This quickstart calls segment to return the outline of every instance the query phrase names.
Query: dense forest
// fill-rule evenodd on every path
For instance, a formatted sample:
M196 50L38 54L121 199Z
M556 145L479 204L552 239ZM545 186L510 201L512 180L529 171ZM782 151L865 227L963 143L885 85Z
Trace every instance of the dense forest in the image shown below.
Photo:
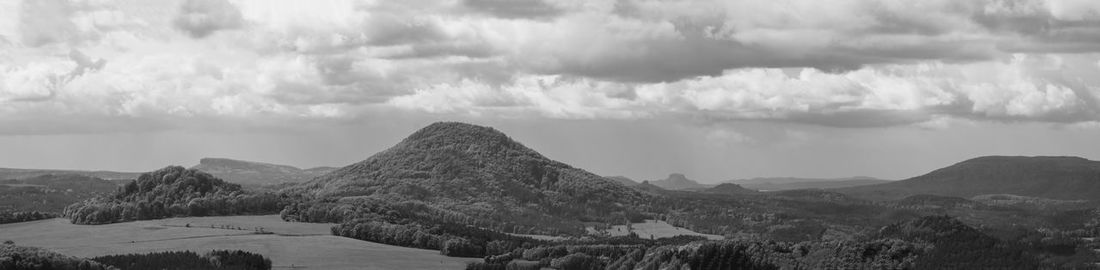
M1083 269L1091 267L1097 258L1089 252L1084 252L1075 257L1053 256L1059 246L1057 241L1038 246L1018 241L1006 241L989 236L950 217L942 216L929 216L886 226L879 232L854 240L807 241L799 242L736 240L712 241L697 241L685 244L620 246L597 244L555 244L531 248L519 247L508 253L487 257L482 261L469 264L467 269L540 269L546 267L557 269Z
M273 214L282 209L281 199L273 193L255 193L243 190L240 185L229 183L203 172L176 166L172 166L152 172L143 174L137 179L121 187L115 193L72 204L64 209L64 215L76 224L99 224L180 216L204 216L254 214Z
M17 246L11 243L0 244L0 269L11 270L110 270L115 268L90 260L64 255L40 248Z
M0 224L15 223L31 221L37 220L48 219L58 217L54 214L35 211L31 211L27 212L0 212Z
M112 266L122 270L139 270L148 269L171 270L266 270L271 269L272 265L270 260L259 254L236 250L215 250L201 255L191 251L173 251L138 254L111 255L92 258L91 260L102 264Z

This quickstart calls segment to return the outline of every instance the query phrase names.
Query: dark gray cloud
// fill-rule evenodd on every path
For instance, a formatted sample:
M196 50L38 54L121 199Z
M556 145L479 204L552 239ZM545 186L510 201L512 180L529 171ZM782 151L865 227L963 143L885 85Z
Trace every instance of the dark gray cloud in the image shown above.
M513 19L538 19L538 20L555 18L565 13L565 11L546 2L546 0L463 0L463 4L467 7L479 12L490 14L497 17Z
M23 1L21 7L21 11L24 16L19 16L20 21L19 28L22 38L23 43L32 46L40 46L52 43L76 41L79 35L79 31L69 18L74 10L66 1L60 0L45 0L41 1Z
M179 9L179 13L173 21L173 25L193 38L204 38L220 30L237 28L242 26L243 22L241 11L237 7L225 0L185 0Z

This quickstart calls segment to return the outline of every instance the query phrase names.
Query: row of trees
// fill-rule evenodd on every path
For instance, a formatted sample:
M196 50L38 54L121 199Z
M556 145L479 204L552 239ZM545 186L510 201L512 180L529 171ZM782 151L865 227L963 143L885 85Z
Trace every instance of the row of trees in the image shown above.
M455 257L481 257L506 253L518 247L528 247L545 242L526 237L515 236L471 226L451 223L442 223L429 226L414 223L408 224L397 224L364 219L360 219L343 223L332 228L332 233L336 235L368 241L393 245L426 249L439 250L443 255Z
M280 213L283 220L296 222L339 223L356 219L366 219L403 224L409 223L430 224L437 224L441 223L466 225L499 231L523 234L572 234L579 235L585 231L581 223L549 219L542 213L510 212L495 211L491 209L480 209L474 206L433 204L415 200L403 200L399 198L373 197L363 197L355 199L340 200L325 198L320 199L292 198L287 199L291 202ZM538 226L522 225L524 224L541 224ZM541 219L546 222L534 222ZM523 209L512 209L518 211Z
M143 254L135 254L113 255L97 257L92 260L103 264L113 266L123 270L157 269L164 270L264 270L271 269L272 265L270 260L259 254L236 250L216 250L200 255L191 251L178 251L158 252Z
M0 224L15 223L31 221L37 220L48 219L57 217L57 215L52 213L32 211L8 212L0 212Z
M140 220L156 219L181 216L208 216L254 214L270 214L275 213L280 209L281 201L277 195L266 193L257 194L238 193L229 195L217 194L209 194L180 201L176 201L160 198L144 201L130 202L99 198L76 203L65 208L63 214L75 224L102 224Z

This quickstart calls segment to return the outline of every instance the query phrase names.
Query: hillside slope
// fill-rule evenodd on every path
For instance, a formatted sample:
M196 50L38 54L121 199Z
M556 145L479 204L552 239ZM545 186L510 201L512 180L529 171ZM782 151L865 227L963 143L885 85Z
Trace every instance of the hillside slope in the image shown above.
M293 166L238 160L223 158L203 158L198 165L191 168L209 173L214 176L229 182L245 185L264 185L284 183L298 183L305 182L313 178L332 171L335 168L327 167L321 167L309 169L301 169Z
M977 195L992 194L1006 194L1064 200L1095 200L1100 197L1100 162L1077 157L1032 157L989 156L971 159L912 178L889 183L838 189L836 191L859 197L878 200L903 198L911 195L924 194L969 198Z
M432 124L414 133L393 147L372 156L363 161L338 169L299 186L288 188L285 192L324 197L367 197L386 198L392 201L420 201L473 216L494 219L514 219L527 216L571 220L606 217L610 213L622 211L622 206L645 200L648 195L586 171L549 159L492 128L453 122L442 122Z

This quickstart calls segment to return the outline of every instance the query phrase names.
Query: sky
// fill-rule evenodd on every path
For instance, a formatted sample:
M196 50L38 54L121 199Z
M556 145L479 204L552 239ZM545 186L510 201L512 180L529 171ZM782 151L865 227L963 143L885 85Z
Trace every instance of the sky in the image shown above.
M986 155L1061 155L1100 158L1100 2L1088 0L835 0L579 0L301 1L267 0L0 0L0 167L147 171L170 165L194 166L201 157L224 157L308 167L349 165L391 146L419 128L436 121L458 121L491 126L551 158L600 174L652 180L677 172L704 183L763 176L832 177L861 176L904 179L974 157Z

